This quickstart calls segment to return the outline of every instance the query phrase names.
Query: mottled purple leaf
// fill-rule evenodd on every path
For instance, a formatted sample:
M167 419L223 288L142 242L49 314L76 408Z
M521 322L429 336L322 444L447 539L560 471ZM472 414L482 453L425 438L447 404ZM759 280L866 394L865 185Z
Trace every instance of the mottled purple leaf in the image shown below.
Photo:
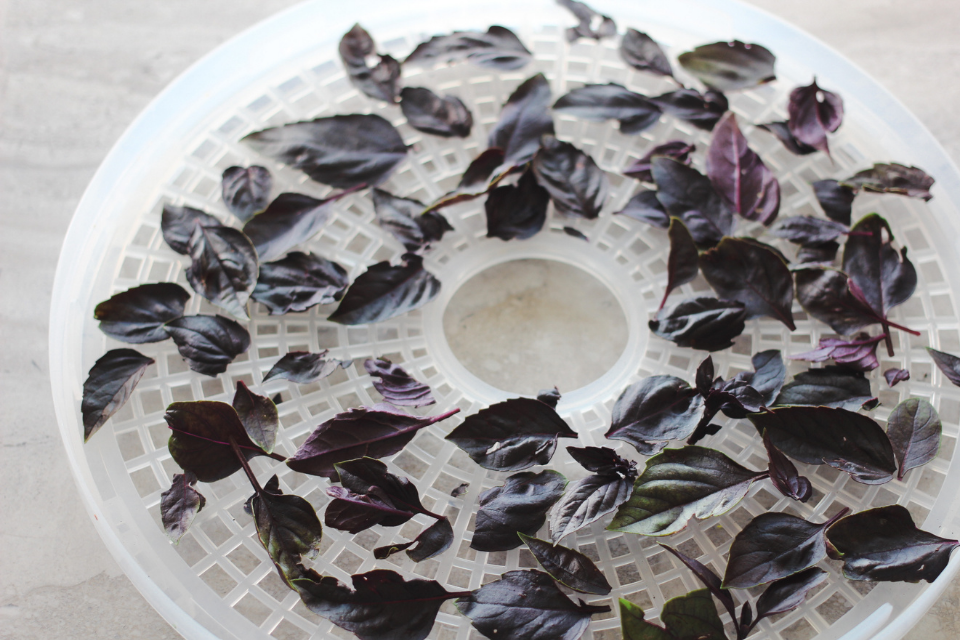
M917 167L909 167L896 163L877 163L870 169L859 172L853 176L841 182L841 186L851 187L855 189L861 188L867 191L898 194L922 199L926 201L932 198L929 190L935 182L933 178Z
M570 216L578 216L589 219L597 218L607 197L608 185L606 174L591 157L570 143L563 142L548 134L543 136L540 149L533 158L532 168L538 182L549 194L558 213Z
M421 87L404 87L401 92L400 107L410 126L422 132L443 137L467 137L470 133L473 123L473 117L470 111L458 97L449 95L439 96L429 89Z
M291 252L284 258L277 261L261 264L258 280L251 297L256 301L266 306L272 315L281 315L292 312L304 312L316 305L336 302L342 297L349 283L347 272L341 265L311 253Z
M114 295L108 300L98 304L94 311L94 318L100 321L99 329L106 334L120 341L135 344L157 342L170 338L162 324L182 316L191 294L175 283L158 283L141 285Z
M465 31L442 36L436 36L418 46L404 61L404 65L429 66L442 62L457 62L465 60L479 66L503 71L520 69L532 59L532 55L512 31L501 26L491 26L486 33Z
M908 470L922 466L935 459L940 446L942 430L942 424L936 409L926 400L919 398L910 398L899 403L891 413L887 420L887 433L891 441L895 455L898 461L898 480L902 480Z
M623 36L619 49L620 57L630 66L641 71L645 71L664 76L672 76L673 72L668 58L659 44L648 35L633 28L628 28Z
M352 84L369 97L395 104L398 95L401 71L400 63L388 55L380 55L377 64L371 68L367 63L367 59L376 53L375 43L369 33L356 23L342 38L339 45L340 56Z
M164 325L164 330L168 332L177 346L179 352L192 371L210 376L215 376L226 371L227 366L240 354L246 352L250 345L250 336L246 329L237 322L220 316L195 315L182 317L171 321Z
M161 494L160 510L162 523L167 534L177 543L186 532L196 516L205 506L206 498L193 487L197 482L196 476L188 471L182 474L174 474L170 488Z
M679 56L678 61L685 70L696 77L707 86L723 92L747 89L775 80L775 56L762 45L745 43L736 41L720 42L700 46Z
M694 144L679 140L674 140L655 146L642 157L623 170L623 174L651 184L654 180L651 170L652 166L651 161L654 156L667 156L688 166L691 162L690 154L696 149Z
M272 453L274 448L279 424L278 412L274 403L270 398L252 393L242 380L238 380L235 395L232 403L245 430L252 441L267 453Z
M799 141L816 149L829 153L827 133L835 132L841 125L844 113L843 100L838 94L821 89L814 80L811 85L796 88L791 92L788 103L788 126L792 135Z
M330 321L348 325L368 324L382 321L420 307L432 300L440 292L441 282L422 267L422 257L414 254L404 254L402 265L392 266L386 261L374 264L356 279L347 291L335 312L328 317Z
M586 556L578 551L520 533L519 536L526 545L541 566L554 580L575 591L591 594L602 595L609 594L612 588L601 570Z
M242 231L227 227L206 228L198 225L187 247L192 261L185 274L189 283L198 294L238 318L248 320L246 305L256 284L259 272L258 251Z
M600 14L587 5L576 0L557 0L557 4L569 10L580 21L576 27L566 28L565 33L568 42L573 42L582 37L597 40L616 35L617 31L615 21L608 16ZM596 28L592 24L597 24Z
M223 202L231 213L244 222L265 209L270 200L270 193L274 182L268 169L258 165L248 167L232 166L223 171L221 188Z
M199 210L186 206L164 205L161 217L161 229L164 240L177 254L188 255L188 245L194 233L195 229L199 226L210 228L223 226L221 222L216 218Z
M567 480L556 471L545 470L538 473L521 472L508 477L503 485L494 487L480 494L478 501L479 510L476 516L476 524L470 547L479 551L504 551L520 547L522 542L517 533L535 534L545 522L547 511L561 497Z
M364 360L364 367L368 374L379 379L373 381L373 386L387 402L396 406L422 407L436 403L428 386L418 381L408 374L404 369L385 358Z
M682 300L658 311L654 319L648 322L649 329L660 337L675 343L679 346L709 351L716 351L724 349L732 345L734 339L742 333L745 327L746 311L744 304L737 301L730 301L707 297L696 297Z
M521 176L516 185L498 186L491 190L484 205L487 222L487 237L495 237L505 241L513 239L528 239L540 231L545 223L550 194L547 190L540 186L532 170L528 168Z
M343 361L325 358L329 350L325 350L318 353L299 351L289 352L274 364L264 377L263 382L267 382L274 379L282 378L298 384L306 384L329 376L339 367L345 368L350 365L352 361Z
M716 191L721 195L734 212L747 219L757 221L768 227L778 215L780 204L780 186L773 173L749 147L746 139L741 133L734 114L728 111L720 120L714 129L712 141L707 154L707 174Z
M642 379L625 389L614 404L611 417L612 424L604 436L609 439L627 441L643 455L651 455L658 452L666 446L669 440L679 440L687 438L697 426L703 411L703 400L695 389L679 378L667 375L659 375Z
M280 489L278 478L274 475L264 488L257 491L251 499L251 508L259 540L272 559L284 581L288 583L303 573L302 558L313 559L319 555L322 536L322 527L313 506L303 498L295 495L284 495Z
M601 122L612 119L619 121L621 133L630 134L639 133L657 123L662 112L660 107L650 101L647 97L629 90L619 84L610 83L606 84L590 84L572 90L557 100L553 106L554 110L574 117Z

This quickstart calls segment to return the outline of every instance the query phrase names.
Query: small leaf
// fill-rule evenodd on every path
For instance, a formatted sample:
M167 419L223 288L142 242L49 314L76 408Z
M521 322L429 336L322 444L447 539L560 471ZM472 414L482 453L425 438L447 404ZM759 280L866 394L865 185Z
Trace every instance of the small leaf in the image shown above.
M491 190L484 205L487 223L487 237L496 237L506 241L513 239L528 239L540 231L545 223L547 208L550 198L549 192L538 184L536 177L531 169L527 169L522 175L516 185L499 186Z
M256 151L304 172L313 180L336 188L349 189L363 184L374 185L383 181L406 156L407 148L398 132L386 119L374 114L351 114L318 118L314 120L283 125L248 134L241 141ZM261 256L264 261L272 258Z
M196 516L205 506L206 500L193 486L197 481L196 476L189 471L182 474L174 474L170 489L162 493L160 502L161 520L167 534L173 539L175 543L179 541L192 523Z
M793 216L781 220L776 226L771 229L771 234L778 237L800 245L821 244L832 241L849 232L849 228L844 224L812 216Z
M258 165L254 165L246 168L237 166L228 167L222 174L222 198L225 205L230 212L245 223L256 214L264 210L269 202L269 198L273 183L271 174L266 168Z
M557 0L557 4L571 11L580 22L578 26L565 29L566 38L568 42L573 42L582 37L598 40L616 35L617 31L615 22L608 16L600 14L585 4L576 0ZM595 28L591 25L595 22L599 26Z
M504 551L520 547L522 543L517 532L534 535L545 522L547 511L560 498L566 484L565 477L553 470L545 470L538 473L521 472L508 477L503 485L494 487L480 494L478 501L479 509L476 516L476 524L470 547L479 551Z
M379 379L373 382L374 388L383 396L386 401L395 406L403 406L418 407L432 405L435 401L428 386L416 380L402 368L384 357L377 359L368 359L364 361L364 367L368 374Z
M291 579L302 574L301 558L305 556L309 559L315 558L319 554L322 535L322 528L314 508L304 499L295 495L283 495L275 475L264 489L257 492L251 499L251 508L259 540L270 556L284 580L289 584Z
M870 169L859 172L853 176L841 182L842 186L874 192L898 194L922 199L927 201L933 197L929 190L935 182L933 178L917 167L909 167L896 163L877 163Z
M343 295L349 283L347 271L337 263L320 257L311 253L291 252L284 258L278 261L261 264L258 280L251 296L254 300L266 306L272 315L281 315L292 312L303 312L318 304L328 304L338 301Z
M352 84L369 97L391 103L396 103L401 72L400 63L388 55L381 55L378 63L372 69L367 63L367 58L375 54L375 44L371 36L359 24L355 24L342 38L339 45L340 56Z
M235 442L246 459L265 454L249 438L234 408L227 403L210 401L176 402L168 406L164 418L171 432L167 447L173 459L181 468L194 474L200 482L211 483L230 476L241 468L241 461L234 451L230 441Z
M523 67L532 59L532 55L512 31L501 26L491 26L486 33L465 31L443 36L435 36L428 41L420 44L404 61L404 65L423 66L433 65L442 62L457 62L465 60L479 66L500 70L515 70Z
M670 251L668 259L667 272L668 277L666 289L660 307L662 309L669 295L674 289L695 279L699 271L699 254L693 238L689 231L679 218L671 218L668 234L670 242Z
M652 174L658 187L657 197L671 216L677 217L684 222L698 245L712 246L731 233L733 228L733 213L712 187L709 179L694 169L671 158L661 156L652 159Z
M158 283L141 285L114 295L108 300L98 304L94 311L94 318L100 321L100 330L111 337L124 342L136 344L162 341L170 337L163 328L163 324L182 316L190 294L184 289L175 283Z
M554 125L550 109L551 93L549 83L541 72L525 81L513 92L501 110L500 118L488 137L488 146L504 149L504 164L519 165L528 162L537 151L540 145L541 136L554 133Z
M852 204L856 194L856 190L837 181L828 179L815 182L812 184L817 199L826 216L834 221L848 226L851 224Z
M842 364L850 369L858 371L869 371L879 367L879 362L876 355L876 349L879 343L885 338L885 334L872 337L865 333L860 333L853 339L849 340L842 338L821 338L817 349L807 352L790 356L791 359L821 362L831 358L838 364Z
M240 231L227 227L205 228L198 225L187 247L192 261L185 274L189 283L198 294L240 319L249 320L246 304L257 281L259 266L257 251L249 239Z
M657 105L666 113L692 124L702 130L711 131L727 110L729 105L725 96L718 91L708 90L702 94L695 89L683 88L678 90L650 98L650 101Z
M817 567L812 567L805 570L771 583L757 601L757 615L751 626L755 626L760 619L790 611L800 606L804 601L808 592L825 581L828 577L827 572Z
M687 166L691 163L690 154L697 148L693 144L680 140L674 140L655 146L642 157L623 170L623 174L648 183L654 182L651 170L653 156L667 156Z
M612 410L612 425L605 434L605 438L626 441L635 447L641 454L652 455L660 451L671 440L685 439L691 435L699 422L703 409L703 398L682 379L667 374L645 378L631 385L621 393Z
M933 349L927 346L926 349L934 363L947 379L956 386L960 386L960 360L957 356Z
M772 444L768 432L764 431L763 438L769 461L769 473L774 486L784 495L792 498L801 502L805 502L812 496L812 485L806 477L800 475L795 466L783 453Z
M442 137L458 137L463 138L469 136L473 123L473 115L457 96L446 95L442 98L429 89L421 87L404 87L401 92L400 107L409 125L420 131Z
M660 337L675 343L679 346L709 351L716 351L724 349L732 345L734 339L742 333L745 326L746 310L743 303L707 297L696 297L682 300L657 312L655 318L648 323L650 330Z
M569 588L579 592L600 595L607 595L612 589L604 575L588 557L578 551L562 546L555 546L549 542L520 533L519 537L528 547L541 566L553 579Z
M540 185L548 191L558 213L563 215L576 216L592 219L597 217L606 199L608 188L608 182L605 173L590 156L571 144L560 141L548 134L543 136L540 149L533 158L532 168Z
M606 84L589 84L570 91L554 103L553 110L575 117L600 122L613 119L619 121L621 132L627 134L639 133L657 123L662 112L661 108L642 95L629 90L619 84L610 83Z
M856 410L873 398L869 382L862 373L834 366L828 366L818 369L811 369L796 375L791 383L785 385L776 400L776 405L782 406L797 405L823 406Z
M754 372L743 372L736 375L735 380L741 380L747 383L757 391L762 397L764 406L772 406L783 386L786 374L786 368L780 351L775 349L757 353L752 356L751 361L754 368Z
M728 112L716 125L707 156L707 174L716 191L723 197L734 212L747 219L760 222L768 227L778 215L780 204L780 186L773 173L749 147L746 139L740 131L734 113Z
M431 211L424 212L427 206L416 200L395 196L385 191L374 188L372 193L377 223L392 234L409 251L416 251L442 239L445 233L454 229L442 214Z
M796 88L791 92L788 103L788 125L791 133L799 141L816 149L829 153L827 133L835 132L842 122L844 113L843 102L840 95L821 89L814 80L811 85Z
M195 315L182 317L167 323L164 328L177 345L179 353L185 360L191 370L205 375L214 376L224 372L229 364L240 354L245 352L250 346L250 335L241 325L234 321L220 316Z
M303 194L293 193L282 193L260 214L254 217L244 226L243 231L256 248L260 261L265 262L277 259L292 248L307 241L315 235L327 224L331 211L331 204L339 198L342 194L323 200L319 200Z
M421 256L405 253L402 265L392 266L386 261L374 264L356 279L347 291L336 311L328 317L329 321L347 325L357 325L379 322L402 314L428 303L439 293L441 285L439 280L423 268Z
M692 51L681 54L678 59L682 67L709 87L725 92L751 88L775 80L775 56L763 46L735 41L731 42L720 42L699 46Z
M470 486L469 483L462 483L454 488L450 493L451 497L458 498L465 494Z
M784 121L773 122L758 124L757 126L775 135L790 152L798 156L807 155L816 152L817 149L799 140L791 133L788 122Z
M629 474L623 476L602 474L588 476L571 484L566 492L549 512L549 522L552 542L556 543L568 535L585 527L610 513L628 499L633 489L633 482L637 474L635 469L631 469Z
M641 190L630 199L624 209L615 213L615 215L623 215L654 226L666 229L670 222L670 216L658 198L656 191L648 190Z
M85 443L113 415L125 404L150 364L154 364L155 360L147 357L132 349L113 349L102 356L91 368L84 383L81 409Z
M164 240L176 253L187 256L189 242L198 226L209 228L222 227L222 223L216 218L199 210L185 206L164 205L161 218L161 229Z
M668 58L658 43L647 35L632 28L628 28L622 38L619 50L621 58L630 66L641 71L645 71L664 76L673 76L673 72Z
M273 401L266 397L255 394L250 391L242 380L238 380L233 405L244 428L253 443L268 454L273 452L279 427L279 418L277 409Z
M604 476L619 477L623 478L636 475L636 462L627 460L619 456L613 449L606 447L581 447L567 446L566 448L571 457L587 470Z
M906 369L890 368L883 372L883 375L888 384L891 388L895 386L900 382L910 380L910 372Z
M936 457L941 442L942 424L936 409L926 400L918 398L910 398L899 403L887 419L887 431L896 457L899 462L898 471L898 480L903 480L905 474L908 470L925 465Z

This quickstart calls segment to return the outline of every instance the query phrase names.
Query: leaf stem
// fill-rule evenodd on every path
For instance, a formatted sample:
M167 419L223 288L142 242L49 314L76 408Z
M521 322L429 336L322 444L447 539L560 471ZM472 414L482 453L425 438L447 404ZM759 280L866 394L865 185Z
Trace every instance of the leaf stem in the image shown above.
M239 460L250 482L258 495L262 494L263 490L249 464L242 452L241 448L231 436L229 443L235 454Z
M847 515L850 511L850 507L843 507L839 512L829 519L821 526L825 530Z
M443 414L429 418L427 425L428 426L439 422L460 412L461 409L457 407Z

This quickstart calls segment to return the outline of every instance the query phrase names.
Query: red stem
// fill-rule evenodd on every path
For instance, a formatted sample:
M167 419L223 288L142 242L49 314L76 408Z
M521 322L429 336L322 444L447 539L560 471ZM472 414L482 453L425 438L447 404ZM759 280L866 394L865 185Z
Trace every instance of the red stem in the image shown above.
M845 516L850 512L850 508L844 507L836 514L827 521L821 526L826 529L841 519Z
M235 454L239 460L250 482L258 495L262 494L263 490L249 464L242 452L240 446L231 438L229 443Z
M431 418L430 418L426 425L431 425L439 422L460 412L462 410L459 408L455 408L445 413Z

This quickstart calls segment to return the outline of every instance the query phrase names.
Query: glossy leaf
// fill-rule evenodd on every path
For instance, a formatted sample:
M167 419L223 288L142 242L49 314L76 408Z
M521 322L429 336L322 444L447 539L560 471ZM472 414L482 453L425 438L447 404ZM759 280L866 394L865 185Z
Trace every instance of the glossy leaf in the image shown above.
M264 211L253 218L244 226L243 231L256 248L260 261L264 262L275 260L294 247L306 242L315 235L327 224L331 211L331 204L339 198L340 194L328 199L320 200L300 193L281 193Z
M618 120L621 132L630 134L639 133L657 123L662 111L658 106L650 101L647 97L629 90L619 84L610 83L606 84L590 84L571 90L554 103L553 110L575 117L593 121Z
M329 316L328 320L346 325L356 325L380 322L420 307L432 300L439 293L441 285L439 280L423 268L421 256L405 253L402 265L392 266L386 261L374 264L356 279L347 291L335 312Z
M421 87L404 87L401 92L400 107L410 126L422 132L443 137L467 137L470 133L473 123L473 115L460 99L451 95L439 96L429 89Z
M374 114L351 114L326 117L270 128L247 135L241 141L256 151L304 172L313 180L336 188L349 189L363 184L374 185L383 181L406 156L407 148L398 132L386 119ZM262 260L272 259L261 255Z
M612 410L612 425L605 434L605 438L629 442L643 455L653 455L665 447L669 440L686 439L696 428L703 410L703 398L682 379L667 374L645 378L631 385L621 393Z
M608 183L605 172L599 167L591 157L571 144L560 141L551 135L544 135L541 142L541 147L533 159L532 168L538 182L549 193L557 212L563 215L576 216L592 219L597 218L606 199L608 188Z
M528 239L540 231L545 223L547 208L550 198L549 192L540 186L532 170L528 169L522 175L516 185L499 186L491 190L484 205L487 223L487 237L495 237L505 241L513 239Z
M401 71L400 63L388 55L380 55L377 64L371 68L367 63L367 59L375 54L376 50L372 37L359 24L355 24L342 38L339 45L340 56L352 84L369 97L393 103L397 101Z
M907 470L922 466L935 459L941 442L942 424L936 409L926 400L919 398L910 398L899 403L891 413L887 420L887 433L891 441L895 455L898 461L898 480L902 480Z
M752 471L740 465L720 452L696 446L687 446L680 449L667 449L647 461L645 470L635 482L633 494L619 509L608 529L644 535L665 536L681 531L691 517L702 519L722 514L730 509L744 497L753 482L766 476L767 472Z
M323 258L311 253L291 252L284 258L278 261L261 264L258 280L251 297L268 308L271 315L281 315L292 312L303 312L319 304L328 304L338 301L343 295L349 283L347 271L337 263Z
M575 591L592 594L603 595L609 594L612 588L602 572L588 557L578 551L542 540L520 533L519 536L526 545L541 566L554 580Z
M701 589L669 600L662 609L660 617L666 628L655 625L644 620L644 610L621 597L620 601L622 632L624 640L727 640L726 633L708 589Z
M884 371L883 375L888 384L891 388L895 386L900 382L910 380L910 372L906 369L891 368Z
M585 631L593 614L609 612L609 607L575 603L565 596L547 574L534 570L516 570L504 573L499 580L485 584L479 589L456 601L457 608L483 636L498 640L577 640Z
M279 418L276 406L270 398L252 393L242 380L238 380L235 395L232 403L244 428L251 440L257 446L267 453L272 453L274 448L279 427Z
M788 103L788 124L790 131L797 140L822 151L829 153L827 133L835 132L842 122L844 113L843 100L838 94L820 88L814 79L811 85L796 88L791 92Z
M813 186L816 197L821 207L828 218L838 223L849 226L851 222L853 201L857 192L852 188L832 179L814 181Z
M947 379L956 386L960 386L960 360L957 356L933 349L929 347L925 347L927 351L934 363Z
M863 373L835 366L828 366L818 369L811 369L796 375L792 381L783 387L776 401L777 405L800 405L823 406L856 410L875 397L871 393L870 383Z
M249 320L246 304L258 279L259 267L257 251L249 239L240 231L227 227L205 228L198 225L187 247L192 261L185 274L192 288L201 296L240 319Z
M812 567L805 570L773 582L758 599L756 617L751 626L755 626L760 619L790 611L800 606L804 601L808 592L825 581L828 577L827 572L817 567Z
M893 237L887 222L877 214L870 214L860 219L852 229L845 245L843 256L843 269L863 293L863 297L877 315L884 318L890 309L903 303L913 294L917 284L917 271L907 257L906 247L897 252L892 246ZM884 230L888 239L884 240Z
M851 334L871 324L879 322L874 312L868 305L857 299L851 291L850 279L847 275L835 269L811 268L797 270L795 274L797 298L804 310L815 318L828 324L836 333L844 335Z
M670 216L658 198L656 191L648 190L641 190L631 198L623 209L614 214L623 215L654 226L666 229L670 223Z
M622 476L614 474L600 474L587 476L571 484L565 493L549 512L549 520L551 539L555 544L568 535L585 527L613 511L629 498L633 488L633 482L637 474L634 468Z
M236 217L245 222L258 213L264 210L269 202L273 181L272 176L267 168L257 165L248 167L232 166L223 171L221 187L223 201L228 210Z
M849 231L846 225L833 221L811 216L794 216L780 220L771 230L771 234L777 237L785 239L793 243L802 245L819 244L835 240Z
M723 588L721 579L708 567L693 558L689 557L677 550L661 543L660 546L669 552L682 562L685 566L693 572L700 581L709 591L712 596L721 603L730 615L732 620L736 621L735 603L729 591Z
M136 344L162 341L170 337L163 328L163 324L182 316L191 294L175 283L158 283L141 285L114 295L108 300L98 304L94 311L94 318L100 321L99 329L106 334L120 341Z
M554 133L554 125L550 110L551 94L549 83L542 73L538 73L519 85L502 108L499 120L488 136L488 146L504 149L504 164L515 165L524 164L532 158L539 148L541 136Z
M161 494L160 510L162 523L167 534L176 544L187 531L196 516L205 506L206 498L193 487L197 482L196 476L188 471L182 474L174 474L170 488Z
M532 59L532 55L512 31L501 26L491 26L486 33L478 32L457 32L443 36L435 36L428 41L420 44L404 61L404 65L427 66L443 62L459 62L465 60L479 66L500 70L515 70L523 67Z
M171 456L181 468L194 474L200 482L211 483L227 477L240 469L242 465L230 442L235 442L246 459L265 454L248 436L234 408L228 403L209 401L191 402L175 402L168 406L164 418L171 431L168 446Z
M952 552L960 543L956 540L942 538L917 528L908 510L901 505L891 505L857 513L841 520L827 530L827 537L832 549L831 557L844 560L843 573L846 578L853 580L926 582L933 582L946 567Z
M379 559L384 559L405 550L408 556L415 562L420 562L440 554L451 546L454 535L452 527L447 518L441 518L425 529L413 541L380 547L373 550L374 558Z
M733 228L733 213L713 187L709 179L694 169L671 158L661 156L652 159L652 174L658 188L657 197L670 215L679 218L687 227L698 245L712 246L731 233Z
M388 231L410 251L416 251L440 240L446 232L454 230L443 215L432 211L425 212L426 205L413 199L399 197L379 189L373 189L372 193L377 223Z
M219 316L196 315L182 317L167 323L164 327L176 344L179 352L191 370L205 375L214 376L224 372L229 364L239 355L250 347L250 335L238 322Z
M198 226L209 228L222 227L222 223L216 218L199 210L185 206L164 205L161 217L161 229L164 240L178 254L187 255L189 242Z
M790 130L788 122L784 121L773 122L758 124L757 126L775 135L790 152L796 155L807 155L816 152L817 149L797 139Z
M790 356L791 359L815 362L822 362L831 358L838 364L844 364L847 368L859 371L869 371L879 367L879 362L876 355L876 349L879 343L884 339L885 335L871 337L865 333L861 333L852 339L836 338L821 338L817 349L807 352Z
M668 234L670 242L670 250L667 267L667 286L660 306L662 310L670 293L679 286L693 281L699 272L699 254L693 238L686 226L677 218L671 218Z
M774 174L750 148L737 123L736 116L731 112L727 112L714 127L713 137L707 155L707 175L715 189L732 209L736 213L749 220L758 221L768 227L778 215L780 204L780 186Z
M725 95L712 89L701 94L697 89L683 88L678 90L650 98L650 101L657 105L666 113L692 124L702 130L711 131L727 110L729 105Z
M395 406L404 406L417 407L426 406L436 403L427 385L416 380L402 368L385 358L364 360L364 367L368 374L379 379L372 382L374 387L386 401Z
M660 337L675 343L679 346L709 351L717 351L731 346L734 339L742 333L745 327L746 311L744 304L737 301L730 301L707 297L696 297L682 300L658 311L654 319L648 322L650 330Z
M794 464L778 449L772 443L768 432L764 431L763 439L769 462L769 473L772 482L780 493L801 502L805 502L812 496L812 485L806 477L800 475Z
M294 495L284 495L279 487L279 483L274 476L264 489L258 490L251 500L251 508L259 540L277 567L281 575L288 583L291 578L300 574L302 570L302 556L312 560L319 555L322 535L322 528L314 508L304 498Z
M645 71L664 76L672 76L673 72L668 58L658 43L645 33L629 27L622 38L619 50L620 56L629 66L641 71Z
M356 533L378 524L386 526L400 526L418 513L427 513L421 503L417 489L408 479L389 473L385 464L375 459L365 457L334 464L341 487L329 487L326 493L335 499L327 506L325 517L327 526Z
M695 145L681 140L673 140L654 147L641 158L633 163L623 170L623 174L645 182L654 183L651 167L652 158L658 156L667 156L688 166L691 162L690 154L696 149Z
M870 169L859 172L853 176L841 182L841 185L881 193L890 193L919 198L927 201L933 197L929 190L935 182L933 178L917 167L909 167L896 163L877 163Z
M587 5L576 0L557 0L557 4L569 10L580 21L576 27L566 28L565 33L568 42L573 42L582 37L598 40L606 37L615 36L617 32L615 21L608 16L600 14ZM595 28L591 25L598 24Z
M475 528L470 546L477 551L505 551L519 547L523 543L517 535L518 531L533 536L545 522L547 511L560 498L566 484L565 478L555 471L545 470L538 473L521 472L508 477L503 485L495 487L479 494Z
M707 86L723 92L747 89L775 80L775 56L763 46L735 41L731 42L719 42L700 46L679 56L678 61L685 70L696 77Z
M538 400L526 398L514 398L490 406L467 418L445 438L464 450L477 464L487 469L502 471L514 471L549 462L555 451L558 437L576 438L576 434L551 406Z

